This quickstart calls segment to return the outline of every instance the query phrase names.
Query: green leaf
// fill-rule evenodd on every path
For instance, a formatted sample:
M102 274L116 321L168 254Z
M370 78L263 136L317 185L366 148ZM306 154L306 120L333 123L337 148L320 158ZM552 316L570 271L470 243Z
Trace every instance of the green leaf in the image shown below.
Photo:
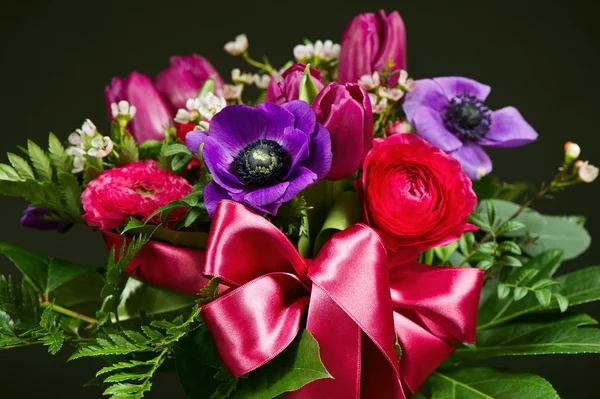
M503 265L511 267L521 267L523 266L520 260L512 256L506 255L501 258L500 257L500 261Z
M75 176L69 173L59 172L58 175L58 181L62 192L62 196L64 200L66 212L72 217L75 222L81 219L82 211L81 198L82 190L78 180Z
M569 305L569 301L566 297L562 295L557 293L553 293L552 296L556 301L558 304L560 311L563 313L567 310Z
M491 231L491 227L489 224L479 213L474 212L470 214L468 218L468 222L474 225L475 225L483 230L488 232Z
M464 233L459 240L459 247L461 252L464 256L468 256L471 252L472 249L475 242L475 238L473 233L469 232L468 233Z
M58 173L70 173L73 163L70 156L66 152L64 147L59 139L51 132L49 135L49 150L49 156L52 164Z
M434 373L428 380L431 391L431 399L515 399L519 398L528 399L561 399L551 385L541 377L532 374L488 368L462 368L441 371Z
M170 156L181 154L188 155L192 155L191 151L183 144L179 143L175 143L169 145L166 150L165 155Z
M43 149L36 144L32 141L28 139L28 153L31 159L34 168L40 180L45 181L52 181L53 172L50 159Z
M492 202L490 201L485 201L487 212L489 224L491 226L493 226L495 221L495 208Z
M316 238L313 251L315 256L325 243L338 231L342 231L355 224L360 222L362 217L362 203L355 192L343 192L338 197L330 210L320 231Z
M41 293L49 293L55 290L64 284L89 271L88 268L62 260L49 257L30 251L24 249L12 244L0 242L0 252L7 256L23 274L26 279Z
M511 221L507 221L502 224L498 229L496 232L496 235L501 236L524 229L527 226L523 223L518 221L512 220Z
M503 299L507 297L510 293L510 287L507 286L503 284L499 284L497 287L497 294L499 299Z
M135 279L130 278L127 282L123 290L120 303L117 308L118 316L121 321L135 318L139 318L142 314L149 315L161 314L188 308L192 306L196 298L194 295L188 295L147 284Z
M505 322L524 314L536 311L542 308L533 296L528 296L517 302L513 298L499 299L497 296L491 295L481 305L478 317L478 330L485 329ZM531 259L522 269L515 269L511 271L505 283L510 283L522 286L530 286L534 284L539 280L551 278L562 261L562 251L558 250L551 250L543 253L536 257ZM600 295L600 286L597 293ZM560 281L560 277L555 280Z
M459 242L454 242L444 246L434 248L434 251L437 257L444 263L448 262L453 253L457 250L459 246ZM490 265L491 267L491 262Z
M554 278L560 285L559 293L565 297L571 305L577 305L600 300L600 266L592 266L567 274Z
M318 343L307 330L303 330L292 344L278 356L267 364L248 374L248 378L240 379L232 399L269 399L274 398L286 392L294 391L315 380L327 378L332 378L323 365L320 359Z
M513 201L517 199L528 191L532 191L536 189L527 183L519 183L511 184L499 181L497 178L491 175L486 175L481 180L473 182L473 187L479 199L491 199Z
M32 169L28 162L19 156L12 153L7 153L8 158L13 167L17 172L21 178L21 179L26 180L24 179L29 179L36 180Z
M512 324L480 332L477 337L476 350L472 351L467 349L458 348L452 356L452 362L457 363L480 360L503 356L529 355L566 354L593 353L600 353L600 329L594 328L579 328L577 327L596 325L596 321L587 315L571 315L573 316L554 315L550 318L544 318L536 322L527 322Z
M542 216L546 222L542 229L530 230L531 235L536 240L532 243L523 247L523 251L530 256L535 256L546 250L558 248L564 250L564 259L567 260L575 258L585 251L589 246L591 242L591 238L585 228L580 224L574 223L562 216Z
M177 155L172 158L171 169L175 172L185 167L191 162L194 157L193 155Z
M124 136L122 144L120 149L121 151L119 155L118 162L121 165L137 162L139 159L139 150L136 141L130 133L128 133Z
M202 341L203 337L210 341L211 338L209 334L202 335L196 334L195 337L186 337L178 341L174 348L175 361L179 380L183 389L190 398L197 399L210 399L212 394L218 389L219 381L214 380L215 369L205 363L205 359L202 352L199 349L203 343ZM218 360L218 355L215 348L215 354ZM200 337L197 345L196 337Z
M479 261L476 266L478 269L487 270L491 268L493 264L491 260L484 259L484 260Z
M139 155L140 159L148 159L155 160L159 158L161 154L161 149L163 145L163 141L155 140L148 140L144 142L139 146Z
M58 329L53 329L49 334L43 337L43 341L44 345L48 346L48 352L53 355L57 353L62 347L64 342L64 336L62 332Z
M551 291L546 288L542 288L544 289L537 290L534 292L536 297L538 301L543 307L547 307L550 306L551 300Z
M0 180L16 182L22 180L21 178L14 168L8 165L4 164L0 164Z
M215 87L215 81L212 79L207 79L198 93L197 98L199 98L203 95L207 93L214 93Z
M522 254L522 250L521 249L515 242L511 241L503 241L498 247L498 249L502 252L506 252L511 253L516 255L520 255Z
M515 301L518 301L525 297L528 293L530 291L526 288L522 287L515 287L513 291L513 296Z
M299 99L304 101L311 105L317 96L319 91L315 85L310 74L310 68L311 68L310 64L307 64L302 78L300 82L299 95Z
M512 237L519 237L524 235L529 231L536 231L541 229L545 226L546 222L542 216L537 212L528 208L523 211L516 217L512 220L523 223L526 227L526 229L517 230L509 233L503 233L507 236ZM520 208L520 205L508 201L493 199L489 201L494 205L497 225L501 225L514 215ZM482 213L486 210L481 202L476 208L476 212Z

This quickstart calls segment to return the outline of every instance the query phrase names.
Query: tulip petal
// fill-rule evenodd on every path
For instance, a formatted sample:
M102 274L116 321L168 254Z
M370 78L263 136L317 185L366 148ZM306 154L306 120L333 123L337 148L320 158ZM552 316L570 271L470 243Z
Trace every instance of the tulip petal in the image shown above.
M373 73L372 64L381 45L378 19L376 15L371 13L367 13L355 17L346 28L341 43L341 50L339 62L338 77L338 82L343 83L356 83L363 75Z
M377 58L374 60L372 70L375 71L380 71L392 65L391 72L401 69L406 69L406 31L404 23L399 13L396 10L386 17L385 11L381 10L378 14L378 19L381 26L383 26L383 37ZM395 74L390 78L389 85L391 87L396 85L399 78L399 74Z
M458 149L450 153L449 154L459 161L465 174L472 180L479 180L482 176L490 173L492 169L492 163L489 157L483 149L477 144L472 142L468 142Z
M513 107L505 107L492 113L492 122L490 131L478 141L478 144L491 147L511 148L531 143L537 139L538 135L531 125L527 123L517 109Z

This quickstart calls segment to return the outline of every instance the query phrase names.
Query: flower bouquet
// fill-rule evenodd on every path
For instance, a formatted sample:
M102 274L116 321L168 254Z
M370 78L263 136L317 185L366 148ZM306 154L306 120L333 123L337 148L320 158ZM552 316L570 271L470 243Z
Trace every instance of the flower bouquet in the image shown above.
M579 256L591 244L581 216L542 215L531 208L536 201L576 184L593 182L599 169L579 159L580 147L568 141L555 178L538 189L526 183L507 183L490 175L492 164L483 147L511 148L535 141L538 135L514 107L492 110L485 104L491 87L464 77L412 80L406 71L405 28L398 12L358 15L347 27L339 46L330 41L308 41L293 48L294 60L279 68L250 56L245 34L226 44L224 50L244 61L249 72L233 69L228 85L207 60L199 55L171 58L170 65L153 80L136 72L124 79L114 78L104 91L111 124L106 136L88 119L64 141L51 133L45 149L30 141L0 167L0 193L23 197L30 203L21 221L24 226L67 233L73 223L85 223L100 234L110 252L107 262L80 265L1 242L0 250L23 274L22 282L0 275L0 350L45 344L51 354L73 345L72 360L94 356L105 362L88 384L101 386L111 398L140 398L150 390L155 373L176 370L182 387L190 398L342 398L389 399L414 398L559 398L549 382L533 374L472 365L477 361L501 356L600 353L600 330L586 327L597 322L585 314L564 313L572 306L600 299L600 268L591 267L563 275L556 272L562 261Z

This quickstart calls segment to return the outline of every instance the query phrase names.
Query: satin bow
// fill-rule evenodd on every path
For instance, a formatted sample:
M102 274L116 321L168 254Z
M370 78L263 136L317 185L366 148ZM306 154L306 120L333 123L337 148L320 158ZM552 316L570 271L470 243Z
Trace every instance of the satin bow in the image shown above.
M315 381L286 396L289 398L331 398L402 399L411 397L427 377L453 350L452 341L474 342L478 303L483 274L481 270L464 268L442 268L409 263L389 263L383 244L375 231L361 223L333 236L313 261L301 257L287 237L264 218L231 201L221 201L215 214L207 247L203 275L211 277L218 277L234 288L202 308L201 314L209 329L222 359L234 376L241 376L267 363L287 347L299 332L304 312L309 309L306 326L319 343L323 363L334 378ZM395 345L396 336L403 352L398 363Z

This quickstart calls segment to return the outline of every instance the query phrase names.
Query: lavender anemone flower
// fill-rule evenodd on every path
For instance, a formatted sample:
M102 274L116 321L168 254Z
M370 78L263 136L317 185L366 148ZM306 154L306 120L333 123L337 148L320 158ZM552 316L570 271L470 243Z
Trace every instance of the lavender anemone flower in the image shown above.
M197 154L202 144L202 155L205 163L214 181L204 187L204 202L211 217L221 199L230 199L247 205L253 209L275 215L281 204L290 200L306 187L325 177L330 170L332 157L330 136L328 131L320 124L316 122L316 114L306 102L297 100L281 105L269 103L260 104L255 108L243 105L228 106L212 118L208 132L192 131L186 137L186 143L190 150Z
M440 77L438 78L420 80L416 82L416 89L406 95L403 107L407 117L414 127L417 134L433 145L438 147L459 161L465 173L473 180L477 180L492 171L492 162L481 146L509 148L524 145L536 140L538 135L514 107L506 107L492 112L484 102L491 91L490 87L473 80L461 77Z

